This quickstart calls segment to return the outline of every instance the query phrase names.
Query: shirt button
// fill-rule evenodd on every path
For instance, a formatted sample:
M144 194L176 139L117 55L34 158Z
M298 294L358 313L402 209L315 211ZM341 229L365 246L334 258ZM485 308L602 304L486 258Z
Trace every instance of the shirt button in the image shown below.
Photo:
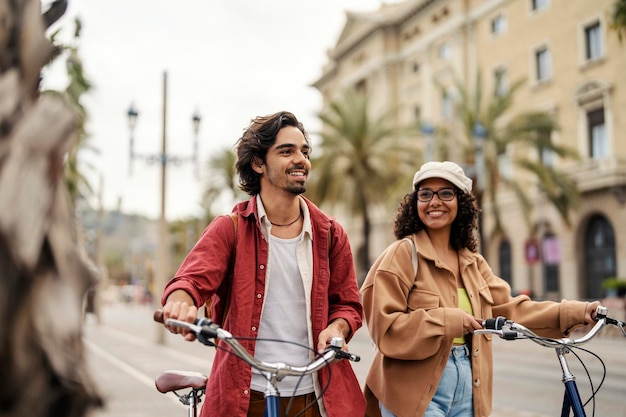
M244 391L243 389L243 393L246 395L250 394L249 393L249 390L245 389Z
M255 296L259 299L263 298L262 297L262 294L259 293Z
M474 382L474 386L479 387L480 385L480 379L475 379Z
M473 356L477 357L479 355L479 351L478 349L474 349L473 354Z
M256 332L257 328L254 326L252 326L251 329L253 332Z
M260 265L259 267L262 271L264 269L264 265Z

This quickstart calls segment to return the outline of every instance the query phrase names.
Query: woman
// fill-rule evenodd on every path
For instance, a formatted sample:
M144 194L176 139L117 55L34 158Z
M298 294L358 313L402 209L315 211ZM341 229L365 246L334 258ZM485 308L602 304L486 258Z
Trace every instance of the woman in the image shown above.
M425 163L414 176L413 191L404 197L395 220L394 233L397 239L379 257L371 268L361 289L366 320L372 338L378 349L366 380L365 395L368 402L367 416L400 417L485 417L490 415L492 398L492 335L473 335L473 331L481 328L482 319L500 316L519 322L542 336L564 338L574 327L591 322L599 302L563 301L559 303L550 301L536 302L523 295L513 298L508 283L495 275L483 257L477 253L477 226L479 210L471 193L472 181L458 164L447 161Z

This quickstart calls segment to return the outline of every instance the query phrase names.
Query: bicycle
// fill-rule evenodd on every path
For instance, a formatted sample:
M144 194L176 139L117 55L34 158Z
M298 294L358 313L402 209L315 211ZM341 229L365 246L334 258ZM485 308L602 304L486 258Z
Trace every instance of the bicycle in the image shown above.
M555 349L556 354L562 370L562 381L564 385L564 392L561 417L570 417L570 411L573 411L573 417L586 417L585 406L592 400L592 416L595 416L595 396L602 386L606 373L606 367L602 359L593 353L579 346L588 342L594 337L607 325L613 325L619 328L626 337L626 323L607 316L608 310L605 306L599 306L596 310L596 323L587 333L578 338L566 338L556 339L541 337L522 325L502 317L491 318L483 320L483 329L474 330L473 334L493 334L505 340L529 339L541 346ZM565 355L572 352L586 369L580 357L572 349L579 349L596 357L603 366L603 375L598 387L594 389L592 380L587 371L588 380L591 386L591 397L583 404L575 378L570 369Z
M305 366L294 366L284 363L270 363L259 361L244 348L235 336L207 318L198 318L192 323L176 320L168 319L165 324L187 329L194 333L199 342L208 346L219 347L214 339L221 340L231 349L227 351L233 354L264 375L267 383L264 394L266 405L265 417L280 417L280 399L277 385L285 376L302 376L314 373L336 360L345 359L356 362L361 361L359 356L342 350L344 340L340 338L332 338L330 345L325 351L314 360ZM171 370L158 375L155 379L155 384L158 391L164 393L173 392L188 409L188 417L197 417L198 406L204 394L208 378L203 373ZM158 310L154 314L154 320L163 324L162 311ZM190 389L186 394L178 394L177 390Z

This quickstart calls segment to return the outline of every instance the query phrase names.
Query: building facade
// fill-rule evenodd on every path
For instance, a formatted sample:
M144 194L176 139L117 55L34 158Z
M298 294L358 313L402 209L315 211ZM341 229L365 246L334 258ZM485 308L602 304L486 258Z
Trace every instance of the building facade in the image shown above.
M443 154L433 149L432 126L450 125L447 141L455 142L454 124L459 82L468 91L480 91L483 95L504 93L521 79L521 85L515 91L513 104L498 123L506 123L522 112L537 111L549 113L556 119L560 128L552 134L551 142L576 150L579 158L569 159L513 147L501 156L501 174L524 182L532 202L531 210L521 208L510 189L500 186L496 203L504 218L503 231L496 233L494 219L488 215L489 199L483 198L482 251L497 274L508 280L514 290L530 290L537 298L600 298L604 296L602 281L609 277L626 277L626 61L626 47L609 27L613 0L410 0L384 5L378 10L365 13L347 12L347 21L336 45L328 53L328 61L313 86L321 92L325 106L349 87L368 92L373 113L396 107L397 124L418 123L425 129L419 139L424 150L422 160L416 160L416 170L424 160L444 158L459 162L467 161L452 142ZM567 225L542 194L532 179L512 163L520 152L565 173L576 182L581 202ZM392 240L390 215L384 215L378 223L371 256L375 257ZM467 167L470 172L481 172L475 164Z

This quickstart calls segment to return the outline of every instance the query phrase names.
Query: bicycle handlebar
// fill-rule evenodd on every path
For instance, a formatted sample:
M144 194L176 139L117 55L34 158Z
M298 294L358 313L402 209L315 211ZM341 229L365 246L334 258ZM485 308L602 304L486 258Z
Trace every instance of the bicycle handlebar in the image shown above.
M194 333L200 342L207 345L213 346L215 344L209 339L218 339L223 341L232 349L233 353L252 367L262 372L270 373L275 376L278 381L282 380L286 376L300 376L314 373L335 359L346 359L357 362L360 361L360 356L342 351L343 343L343 339L338 337L332 337L329 348L317 359L305 366L293 366L283 363L268 363L260 361L248 352L246 348L242 346L235 336L207 318L195 318L193 325L192 323L171 319L165 321L166 325L179 327L187 329ZM162 311L159 310L154 313L153 319L158 322L164 323Z
M542 346L553 348L566 345L571 346L581 345L587 342L597 335L602 328L607 325L613 325L619 328L626 337L626 323L607 316L608 310L605 306L598 306L596 310L596 324L585 334L581 337L576 339L572 338L551 339L539 336L521 324L514 322L503 317L491 318L483 320L483 329L474 330L473 334L494 334L501 338L506 340L525 339L529 339Z

